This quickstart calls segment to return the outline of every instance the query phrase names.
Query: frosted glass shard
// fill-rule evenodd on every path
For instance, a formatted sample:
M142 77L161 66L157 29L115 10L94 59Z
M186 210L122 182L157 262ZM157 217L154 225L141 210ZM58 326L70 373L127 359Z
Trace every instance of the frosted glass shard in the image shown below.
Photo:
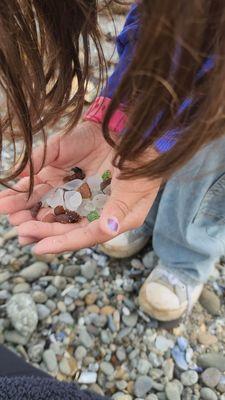
M108 198L109 197L103 194L97 194L93 199L93 205L94 205L96 210L102 210Z
M85 182L79 179L76 179L74 180L64 184L61 186L60 187L67 190L75 190L79 188L79 187Z
M69 192L65 192L64 196L65 202L65 208L72 211L77 211L82 202L82 197L80 193L79 192L67 191Z
M81 216L87 217L87 215L91 212L95 210L95 206L94 206L92 201L88 200L83 200L82 204L81 205L77 211Z
M100 185L102 181L101 177L98 175L93 175L95 176L91 176L86 179L86 181L88 184L91 190L93 196L94 195L95 195L100 192Z
M63 196L64 192L63 189L59 188L58 189L54 189L50 191L43 197L41 201L42 201L43 205L48 206L52 208L54 208L60 205L63 205L64 203Z

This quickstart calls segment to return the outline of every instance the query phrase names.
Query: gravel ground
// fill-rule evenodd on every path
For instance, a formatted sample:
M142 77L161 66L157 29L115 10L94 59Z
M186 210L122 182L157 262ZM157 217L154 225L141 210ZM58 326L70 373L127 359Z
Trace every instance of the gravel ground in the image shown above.
M15 230L10 228L5 218L0 218L0 342L15 351L35 366L44 370L61 380L77 380L82 387L87 387L100 393L109 395L116 400L144 399L149 400L212 400L216 399L225 400L225 327L224 306L225 272L223 259L217 266L200 300L187 322L167 323L159 323L143 313L138 304L138 292L143 282L157 262L157 258L153 252L150 243L143 252L133 258L120 261L99 254L96 249L87 249L58 256L34 257L30 247L20 248L17 241ZM113 39L115 35L112 24L107 23L108 18L104 13L100 18L104 29L105 37L103 46L107 53L109 67L113 66L111 59ZM124 18L123 14L114 14L118 31L122 25Z

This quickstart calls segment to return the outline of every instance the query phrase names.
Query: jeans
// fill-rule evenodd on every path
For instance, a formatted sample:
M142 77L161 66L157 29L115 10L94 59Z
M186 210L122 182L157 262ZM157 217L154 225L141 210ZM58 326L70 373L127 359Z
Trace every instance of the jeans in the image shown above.
M209 277L214 267L214 265L225 252L225 137L213 142L206 146L193 157L185 166L172 176L159 193L152 207L146 220L146 225L151 231L153 238L153 248L163 265L176 275L192 283L205 283Z

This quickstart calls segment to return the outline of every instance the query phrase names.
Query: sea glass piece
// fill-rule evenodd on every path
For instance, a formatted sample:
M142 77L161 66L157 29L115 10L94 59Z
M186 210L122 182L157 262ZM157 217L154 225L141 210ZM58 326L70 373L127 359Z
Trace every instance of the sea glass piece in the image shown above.
M82 203L77 211L81 216L87 217L87 215L91 212L95 210L95 206L94 206L92 201L90 200L83 200Z
M64 190L60 188L59 188L49 191L41 200L41 201L44 206L48 206L52 208L54 208L60 205L62 205L64 204L64 200L63 196L64 194Z
M107 202L108 196L107 196L104 194L97 194L93 199L93 204L95 207L95 209L99 211L102 210L106 202Z
M79 192L69 191L67 192L65 192L64 195L65 202L64 202L66 210L67 209L73 211L77 211L82 202L82 197L80 193Z
M76 180L73 180L69 182L62 185L61 188L68 190L75 190L80 187L83 183L83 181L79 179L74 179Z
M95 176L91 176L86 179L86 181L88 184L91 190L93 196L94 196L100 192L100 185L102 181L101 177L98 175L93 175Z

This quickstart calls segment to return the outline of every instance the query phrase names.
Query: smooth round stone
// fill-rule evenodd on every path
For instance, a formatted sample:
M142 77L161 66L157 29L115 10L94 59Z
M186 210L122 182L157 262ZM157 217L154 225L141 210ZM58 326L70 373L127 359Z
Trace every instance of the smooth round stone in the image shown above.
M146 269L152 269L154 266L155 253L152 251L147 253L146 253L143 258L142 260L144 265Z
M76 360L80 361L84 359L85 358L87 354L87 350L84 348L86 347L80 346L79 345L75 351L74 355Z
M167 383L165 387L166 397L167 395L168 400L179 400L181 399L181 395L180 388L177 383L178 382L173 381L168 383Z
M138 314L134 313L133 313L129 315L124 315L122 316L122 320L126 326L131 327L132 327L136 326L138 319Z
M221 373L218 369L214 368L208 368L201 374L201 378L204 384L208 387L213 388L217 386L219 382L221 377Z
M197 383L199 378L197 372L195 371L186 371L181 374L181 381L184 386L192 386Z
M86 263L81 266L81 272L82 276L89 280L93 279L95 275L97 267L97 264L95 260L87 260Z
M37 304L38 319L41 321L47 318L50 314L50 309L46 306L43 304Z
M87 305L91 305L95 303L98 298L98 294L94 292L90 292L92 293L88 293L85 297L85 302Z
M209 289L204 288L199 300L200 304L212 315L215 316L219 315L220 311L220 300L218 296L213 292L208 290Z
M211 353L207 353L202 355L198 357L197 362L198 365L204 368L213 367L218 369L222 372L225 372L225 356L221 354L212 352Z
M46 350L45 350L43 354L43 361L44 361L49 372L54 372L58 370L58 366L56 356L54 352L50 349Z
M127 382L124 380L119 380L121 381L116 381L116 386L118 390L125 390L127 386Z
M30 285L28 283L24 282L25 283L19 283L15 286L14 286L13 290L13 294L24 293L29 293L31 289Z
M63 357L59 364L59 369L61 373L67 376L73 377L76 372L78 368L77 369L77 364L75 359L71 356L67 357Z
M117 348L116 355L117 359L120 361L124 361L126 358L126 352L123 348L119 348L118 350Z
M58 289L62 290L65 289L65 288L67 284L67 282L65 278L61 276L55 276L52 282L54 286Z
M204 400L217 400L218 398L216 394L212 389L208 388L202 388L200 391L201 399Z
M100 366L100 370L106 375L111 376L113 375L115 370L114 369L113 365L111 363L103 361L104 362L101 362Z
M14 294L9 301L6 308L7 314L13 326L20 334L24 336L28 336L32 334L35 330L37 326L38 320L38 315L36 306L32 298L29 294L23 293Z
M201 333L200 335L199 333L198 339L199 343L205 346L209 346L214 344L217 343L217 337L208 333Z
M44 350L45 342L41 342L29 347L28 351L29 359L34 363L39 363L42 359L42 355Z
M2 289L4 290L0 290L0 300L6 301L7 300L8 300L11 295L10 294L8 291L9 290Z
M165 352L169 350L169 349L174 347L174 342L171 340L170 340L163 336L159 335L160 336L157 336L155 343L156 348L160 351L164 353Z
M48 265L46 263L39 261L36 262L25 268L19 272L19 275L25 279L29 282L31 282L38 279L43 276L47 274L48 269Z
M29 337L31 336L24 336L20 335L17 331L13 330L14 331L4 331L4 337L5 341L16 344L23 345L27 345L28 341L29 343Z
M147 375L151 367L151 365L149 361L145 359L140 359L137 366L137 371L138 369L139 374L143 375Z
M221 393L224 393L225 391L225 376L223 375L221 375L220 380L218 384L216 389Z
M134 392L137 397L145 397L145 396L152 388L152 380L150 377L146 376L141 376L139 377L138 377L134 385Z
M66 312L61 312L59 316L59 321L62 323L66 325L72 325L74 324L74 320L71 315L70 313Z
M174 363L172 359L169 359L165 360L162 367L163 367L163 370L165 375L168 379L169 381L173 379L174 371Z
M47 294L41 291L36 291L34 292L33 292L32 296L34 301L36 302L34 303L42 303L40 304L45 303L48 299Z
M49 285L46 289L45 291L48 297L50 297L50 298L55 296L57 292L57 290L55 286L51 285Z
M79 339L82 345L86 348L93 348L94 344L94 341L87 331L85 327L82 327L80 330Z
M96 372L84 371L82 371L80 376L78 380L78 383L83 384L91 384L96 383L97 379L97 374Z
M79 275L80 271L80 266L75 264L73 265L69 265L64 267L63 272L63 274L64 276L73 278L78 275Z

